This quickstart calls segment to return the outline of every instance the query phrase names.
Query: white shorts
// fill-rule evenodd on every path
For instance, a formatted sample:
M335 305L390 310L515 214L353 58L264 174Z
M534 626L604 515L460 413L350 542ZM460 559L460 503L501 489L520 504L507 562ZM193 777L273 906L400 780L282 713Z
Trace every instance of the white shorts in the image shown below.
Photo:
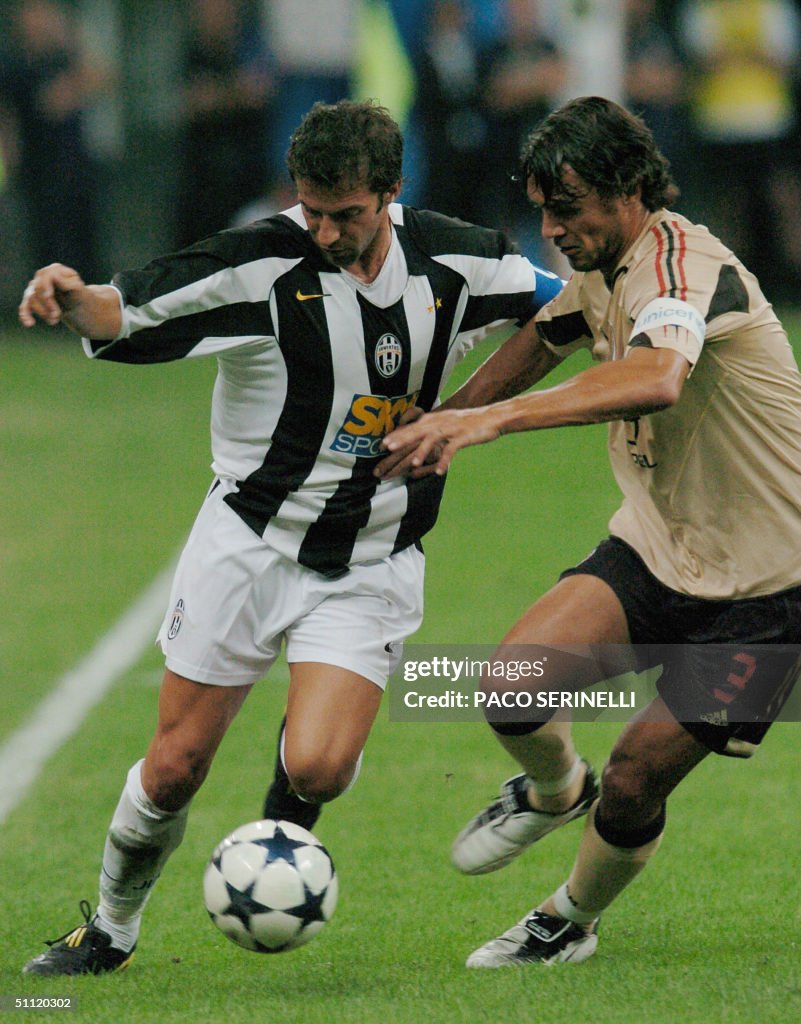
M165 655L167 668L189 679L207 684L238 685L253 683L266 674L278 656L284 639L289 663L313 661L342 667L362 675L382 688L402 655L402 641L421 625L423 606L424 556L414 545L383 559L354 566L344 577L331 581L272 550L222 499L230 488L223 484L213 489L202 506L177 566L169 606L157 639Z

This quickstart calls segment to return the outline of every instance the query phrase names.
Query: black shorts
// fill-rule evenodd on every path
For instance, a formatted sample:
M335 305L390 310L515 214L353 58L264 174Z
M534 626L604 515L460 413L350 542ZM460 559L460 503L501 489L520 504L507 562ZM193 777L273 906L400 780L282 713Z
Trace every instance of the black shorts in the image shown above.
M616 537L607 538L580 564L564 572L560 578L583 574L597 576L612 588L624 609L640 669L660 665L664 666L656 688L671 713L697 739L715 753L746 757L753 753L790 695L801 665L801 586L767 596L734 600L701 599L675 592L659 581L631 547Z

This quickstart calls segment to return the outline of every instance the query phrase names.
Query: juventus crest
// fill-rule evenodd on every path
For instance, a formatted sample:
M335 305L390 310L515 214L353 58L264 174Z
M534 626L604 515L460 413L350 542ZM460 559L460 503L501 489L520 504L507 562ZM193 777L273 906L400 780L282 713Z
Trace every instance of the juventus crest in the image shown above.
M375 364L378 371L385 379L394 375L400 367L403 353L400 340L390 333L385 333L378 340L375 350Z

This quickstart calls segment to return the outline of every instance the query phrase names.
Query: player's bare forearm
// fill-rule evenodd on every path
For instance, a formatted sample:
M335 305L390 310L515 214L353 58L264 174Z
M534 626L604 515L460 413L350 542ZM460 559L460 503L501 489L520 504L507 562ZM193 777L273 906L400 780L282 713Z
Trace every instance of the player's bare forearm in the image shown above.
M462 409L475 408L511 398L526 391L545 377L561 360L539 339L533 319L508 338L451 397L443 403L440 409Z
M107 285L86 285L76 270L56 262L38 270L25 289L18 311L20 321L24 327L32 327L38 318L50 326L63 323L82 336L103 340L112 340L119 334L122 324L119 296L115 288Z
M403 462L380 475L391 477L406 471L415 476L446 472L456 452L465 447L491 441L503 434L562 426L583 425L649 414L668 407L676 402L690 368L686 358L671 349L656 350L643 348L632 351L626 359L595 366L552 388L522 395L481 408L438 410L394 431L383 440L384 447L391 453L402 450L406 453ZM432 453L439 456L433 462Z
M499 430L501 434L563 426L577 426L647 415L671 406L677 401L691 366L685 357L675 350L642 348L630 351L626 358L594 366L551 388L517 397L494 407L500 419Z

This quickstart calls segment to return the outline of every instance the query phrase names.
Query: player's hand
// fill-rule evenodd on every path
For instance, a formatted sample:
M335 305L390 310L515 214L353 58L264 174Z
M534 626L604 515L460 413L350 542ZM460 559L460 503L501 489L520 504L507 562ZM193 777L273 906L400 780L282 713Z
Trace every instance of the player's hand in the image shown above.
M445 475L457 451L468 446L490 442L501 435L497 414L489 407L476 409L437 411L420 416L412 423L400 426L386 436L381 444L390 452L390 457L402 456L390 466L385 458L376 468L375 474L385 480L405 474L417 478L431 474Z
M374 475L380 478L388 476L390 470L404 462L405 459L415 451L416 446L413 444L387 455L379 462L374 470ZM423 409L417 406L412 406L400 418L397 425L394 429L416 421L425 414ZM398 474L392 475L400 475L401 469Z
M74 305L77 298L77 292L85 287L84 281L75 270L62 264L54 263L38 270L24 291L18 310L19 320L24 327L33 327L37 318L51 326L56 326Z
M432 449L424 465L412 471L411 464L411 458L416 451L417 446L413 443L397 450L380 461L374 470L374 475L381 479L410 474L415 478L429 475L434 472L435 465L441 454L441 450L437 445ZM399 420L396 428L413 422L425 415L424 410L419 407L415 406L405 412ZM397 473L389 472L397 467Z

